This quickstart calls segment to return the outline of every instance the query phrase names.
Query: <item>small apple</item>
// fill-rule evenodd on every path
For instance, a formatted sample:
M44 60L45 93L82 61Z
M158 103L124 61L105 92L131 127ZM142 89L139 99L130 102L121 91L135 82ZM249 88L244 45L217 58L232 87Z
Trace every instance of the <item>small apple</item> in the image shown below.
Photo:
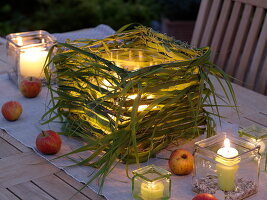
M2 113L2 114L6 120L11 121L16 121L20 116L23 110L21 104L19 102L15 101L9 101L3 104L1 109Z
M197 195L191 200L218 200L216 197L210 194L206 193L202 193Z
M61 145L61 137L55 132L51 130L45 130L47 131L43 131L37 136L36 141L36 146L39 151L44 154L51 154L49 155L55 154L60 151Z
M194 161L193 155L188 151L183 149L177 149L171 153L169 160L169 167L174 174L179 175L187 175L191 173L193 169Z
M21 92L23 96L29 98L33 98L37 96L40 92L42 88L42 84L40 79L32 77L28 77L30 78L23 79L20 83L19 87Z

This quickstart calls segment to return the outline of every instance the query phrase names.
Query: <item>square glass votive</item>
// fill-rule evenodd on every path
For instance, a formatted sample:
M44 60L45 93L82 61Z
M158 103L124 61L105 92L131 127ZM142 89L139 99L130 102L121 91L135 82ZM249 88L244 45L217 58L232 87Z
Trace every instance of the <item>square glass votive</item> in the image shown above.
M47 32L42 30L37 31L25 32L17 33L13 33L6 36L7 42L7 54L8 62L11 67L9 71L9 76L15 83L19 85L20 81L30 77L39 78L43 81L45 76L43 69L48 54L49 48L56 43L56 38Z
M171 181L170 179L171 173L161 168L154 165L150 165L133 171L134 177L133 175L132 182L132 194L134 199L151 200L166 200L170 198L171 185Z
M208 193L216 195L227 200L237 200L244 199L258 192L259 170L261 156L259 153L260 146L245 139L237 137L225 133L223 134L219 134L195 143L195 148L194 152L195 164L192 183L193 191L197 193Z
M266 128L254 125L251 125L251 126L243 128L238 131L239 132L239 136L249 140L252 142L258 144L256 145L260 145L260 153L266 153L267 139L267 130Z

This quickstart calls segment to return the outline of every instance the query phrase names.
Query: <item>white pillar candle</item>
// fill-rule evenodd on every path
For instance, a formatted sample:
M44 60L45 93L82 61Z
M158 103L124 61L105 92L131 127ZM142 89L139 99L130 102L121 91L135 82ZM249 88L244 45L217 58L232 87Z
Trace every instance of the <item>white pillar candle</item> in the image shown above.
M48 55L48 51L40 47L32 47L21 51L20 54L20 70L21 76L25 77L29 77L44 78L44 73L43 69L47 55Z
M233 158L237 156L238 156L238 151L234 148L230 147L230 141L227 137L224 141L224 147L219 149L217 152L217 154L227 159L224 159L220 157L216 157L216 161L218 162L216 165L218 180L218 184L221 190L226 191L233 191L235 186L235 179L236 173L238 169L238 163L241 161L238 159L234 159L228 160L229 158Z

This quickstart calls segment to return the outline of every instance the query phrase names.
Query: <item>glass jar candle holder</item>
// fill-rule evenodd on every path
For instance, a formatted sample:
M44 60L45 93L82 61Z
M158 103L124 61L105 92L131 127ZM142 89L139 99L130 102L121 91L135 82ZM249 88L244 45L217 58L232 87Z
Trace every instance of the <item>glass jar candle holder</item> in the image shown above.
M200 141L195 144L195 149L194 153L195 161L195 165L192 184L193 191L197 193L208 193L218 195L226 200L239 200L244 199L258 192L259 169L261 157L259 153L260 146L245 139L232 136L224 133Z
M45 75L44 72L44 67L50 47L56 43L56 39L52 35L47 32L42 30L29 32L13 33L6 36L7 42L7 54L8 62L11 67L9 74L10 78L17 84L19 85L20 81L29 77L38 78L44 80Z
M243 128L238 131L239 132L239 136L249 140L254 143L255 143L260 146L260 151L259 151L263 156L265 153L265 170L267 173L267 130L266 128L254 125L251 125L251 126Z
M134 175L132 179L132 194L134 199L151 200L166 200L170 198L171 185L171 181L170 179L171 173L159 167L152 165L150 165L143 168L138 169L134 171L133 172Z
M260 145L260 153L266 153L267 149L267 130L266 128L254 125L251 125L251 126L243 128L238 131L239 132L239 136L249 140L252 142L257 144Z

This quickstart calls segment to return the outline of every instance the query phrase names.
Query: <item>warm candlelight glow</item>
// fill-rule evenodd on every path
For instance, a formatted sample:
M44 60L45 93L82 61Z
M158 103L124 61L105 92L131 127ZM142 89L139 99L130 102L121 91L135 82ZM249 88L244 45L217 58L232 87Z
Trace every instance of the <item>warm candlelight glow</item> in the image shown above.
M129 95L128 98L134 100L137 96L137 94L132 94L134 95Z
M134 199L143 200L165 200L170 199L171 180L170 179L171 173L163 169L153 165L149 165L144 167L133 171L134 177L133 175L132 182L132 190Z
M227 137L224 141L224 145L226 148L230 148L230 141Z
M217 152L217 154L218 154L226 158L232 158L238 155L238 151L234 148L232 148L230 144L230 141L227 137L224 141L224 147L219 149Z
M47 51L40 47L32 47L23 50L20 55L20 72L23 77L31 77L42 78L44 77L44 73L43 69L48 52L49 51Z
M224 147L220 148L217 152L217 154L225 158L227 159L225 159L223 159L219 157L215 158L218 163L216 166L218 178L218 184L221 190L228 191L233 191L235 186L235 179L236 173L238 169L238 164L240 161L236 159L234 160L226 160L230 158L232 158L238 156L238 151L234 148L232 148L230 144L230 141L227 137L224 141Z
M23 46L23 42L21 37L18 37L17 39L17 43L19 46Z
M149 106L147 105L141 105L138 107L138 111L143 111Z
M147 108L148 108L149 105L139 105L138 107L138 111L143 111ZM134 95L130 95L126 98L132 99L132 100L136 99L137 95L138 94L132 94ZM148 94L147 99L152 99L155 97L153 95L149 95ZM153 109L157 108L157 106L154 106ZM131 109L133 108L131 107L130 107Z
M141 194L142 198L146 200L159 199L163 196L164 186L161 182L145 182L147 183L142 183L141 186Z
M13 81L19 86L22 80L30 78L30 77L36 79L40 79L44 85L46 83L44 71L46 67L47 71L52 73L55 69L53 64L49 65L50 66L45 66L45 62L48 57L48 53L50 48L56 43L56 38L45 31L41 30L35 30L37 31L22 32L16 33L12 33L6 36L7 42L6 46L8 54L7 55L8 59L8 63L11 67L13 69L9 71L9 78ZM50 58L54 55L55 51L54 51L49 54ZM51 76L52 81L54 84L55 75Z

